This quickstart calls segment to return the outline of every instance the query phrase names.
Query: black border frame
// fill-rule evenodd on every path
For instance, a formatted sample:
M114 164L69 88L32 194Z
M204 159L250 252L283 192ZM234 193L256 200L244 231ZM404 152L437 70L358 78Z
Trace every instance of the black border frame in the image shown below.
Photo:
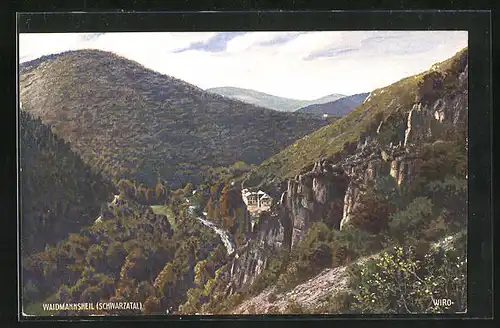
M23 317L19 310L18 319L22 321L73 321L77 320L96 321L174 321L187 319L195 321L268 319L310 319L316 320L329 319L371 319L376 318L417 319L472 318L487 318L493 316L493 260L492 173L492 104L491 81L491 13L487 11L328 11L281 12L275 11L255 12L207 12L203 13L187 12L138 12L132 13L114 12L64 13L17 13L17 33L85 32L166 31L273 31L348 30L467 30L469 34L469 104L474 115L469 115L469 169L468 280L468 310L466 315L362 315L306 315L296 316L288 315L272 316L268 315L242 316L159 316L103 317L84 316L78 317ZM22 299L19 294L18 307Z

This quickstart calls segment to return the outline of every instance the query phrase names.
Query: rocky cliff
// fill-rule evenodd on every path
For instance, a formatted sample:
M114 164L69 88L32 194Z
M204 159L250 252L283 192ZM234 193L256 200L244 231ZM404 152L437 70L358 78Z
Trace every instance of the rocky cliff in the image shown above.
M395 113L379 123L375 131L367 131L359 140L354 151L347 146L341 156L317 161L313 168L288 181L287 190L283 192L281 206L282 220L290 222L293 229L291 247L300 240L311 223L321 220L341 229L350 221L353 210L358 204L360 196L368 186L384 179L392 180L397 187L407 183L418 176L421 163L419 149L422 144L435 142L443 138L448 131L461 127L466 127L468 103L468 66L466 61L461 60L456 68L456 77L446 84L442 80L451 79L449 70L445 73L434 67L433 74L425 75L419 87L414 104L401 112ZM391 125L401 126L405 129L396 130L396 139L400 143L386 143L378 137L385 132L385 125L392 120ZM393 118L403 117L399 123ZM341 205L342 211L335 210Z
M277 213L263 212L260 216L258 221L255 225L252 233L245 245L239 248L231 258L230 263L227 267L225 274L229 281L225 291L229 294L239 291L242 287L251 285L266 266L268 259L276 254L286 243L286 227L291 226L282 221Z
M345 143L343 151L327 158L318 159L314 164L286 182L277 206L272 213L262 215L253 231L253 236L245 246L237 251L231 266L229 294L245 286L252 283L265 266L268 259L279 249L290 249L301 240L312 223L322 221L334 228L343 229L351 220L353 211L360 204L360 197L369 186L388 180L396 189L418 177L422 162L421 155L422 145L433 143L448 137L449 132L458 128L466 128L468 103L467 92L468 79L467 52L464 52L444 70L434 67L420 78L413 103L396 105L397 111L392 110L363 133L357 142Z

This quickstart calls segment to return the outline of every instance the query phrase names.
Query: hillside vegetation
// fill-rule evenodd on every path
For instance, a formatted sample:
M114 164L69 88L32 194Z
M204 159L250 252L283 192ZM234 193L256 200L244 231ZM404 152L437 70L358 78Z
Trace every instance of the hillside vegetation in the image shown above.
M278 112L229 99L210 93L177 79L149 70L134 62L107 52L92 50L82 50L53 55L22 64L20 68L20 92L23 108L50 126L56 134L71 144L72 148L93 168L116 180L122 178L133 179L152 187L160 176L169 187L181 187L187 182L200 182L207 167L229 166L240 160L248 164L259 164L265 159L294 141L326 124L324 120L303 114Z
M344 95L338 94L333 94L313 100L302 100L280 97L253 90L233 87L218 87L207 89L206 91L230 98L239 100L251 104L279 111L292 112L302 107L315 104L321 104L331 102L344 97Z
M48 236L50 228L56 232L49 243L45 240L23 254L22 272L23 313L48 315L41 306L45 303L109 302L140 301L144 309L127 311L51 312L58 315L201 314L241 314L440 313L467 310L467 154L468 72L466 48L450 59L434 66L430 70L375 91L351 113L303 137L259 165L259 161L309 129L326 123L315 115L282 113L228 100L104 52L92 51L71 52L34 61L23 66L21 126L23 187L22 210L32 214L23 219L23 235L29 245L37 242L38 229ZM271 196L271 206L259 212L249 211L250 197L242 191L249 186L259 196L263 190ZM66 218L80 222L62 231L54 228ZM99 170L116 179L116 188L99 176ZM443 306L434 300L452 298L453 306ZM31 113L50 123L54 133ZM70 145L55 135L66 137L77 152L70 151Z
M25 111L21 111L19 116L20 124L20 186L22 237L21 241L23 253L27 253L38 250L43 250L46 244L53 244L73 232L77 232L80 228L93 222L99 214L102 203L111 198L114 186L95 173L72 151L67 143L52 133L49 127L45 126L41 121L33 118Z
M453 89L457 79L458 69L467 59L467 49L463 49L450 59L434 65L440 70L431 69L416 75L405 78L389 86L372 91L362 104L346 116L298 140L280 152L266 160L248 176L247 180L249 185L283 180L295 176L303 170L311 167L316 160L323 158L332 158L364 135L375 134L379 123L383 122L383 131L395 144L400 142L404 136L404 130L406 126L405 113L409 111L416 102L425 100L428 84L434 84L433 79L439 79L441 84L438 91L431 88L431 93L434 97Z
M225 263L227 254L217 235L194 218L186 215L181 201L191 194L189 185L174 192L164 213L156 215L149 206L141 205L121 193L118 201L110 203L103 207L100 220L73 233L41 252L31 254L23 259L23 290L24 312L28 314L44 314L41 303L60 302L135 301L143 303L145 314L165 314L167 310L175 309L186 300L188 289L196 287L201 276L208 276ZM90 314L114 314L113 311L85 312L60 311L59 315ZM132 310L115 312L120 315L139 314ZM201 261L206 272L200 272Z

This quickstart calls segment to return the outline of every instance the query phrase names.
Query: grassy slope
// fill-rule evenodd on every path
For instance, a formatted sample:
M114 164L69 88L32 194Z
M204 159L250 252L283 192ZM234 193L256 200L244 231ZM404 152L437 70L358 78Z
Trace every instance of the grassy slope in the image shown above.
M249 181L261 181L265 179L269 181L275 179L279 180L292 177L299 173L306 167L311 165L320 158L331 156L342 150L345 143L358 140L361 134L370 128L379 123L376 118L378 114L383 120L392 115L400 114L410 109L414 102L417 91L417 83L430 71L426 71L419 74L405 78L387 87L377 89L372 92L365 102L346 116L298 140L282 151L266 160L255 170L249 176ZM450 70L466 49L464 49L448 60L438 64L442 71Z

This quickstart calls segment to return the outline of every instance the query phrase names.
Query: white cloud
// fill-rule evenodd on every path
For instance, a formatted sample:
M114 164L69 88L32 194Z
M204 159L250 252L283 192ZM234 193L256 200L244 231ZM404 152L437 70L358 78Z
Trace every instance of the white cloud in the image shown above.
M370 91L376 88L385 86L407 76L426 70L434 63L448 58L467 45L467 32L453 31L346 31L330 32L250 32L227 41L225 51L215 51L190 50L178 53L173 51L186 48L197 42L208 44L217 33L207 32L149 33L106 33L94 38L85 38L80 34L20 34L20 57L22 61L29 60L47 54L76 49L91 48L112 51L162 73L174 76L203 88L222 86L233 86L258 90L279 96L301 99L312 99L333 93L351 94Z

